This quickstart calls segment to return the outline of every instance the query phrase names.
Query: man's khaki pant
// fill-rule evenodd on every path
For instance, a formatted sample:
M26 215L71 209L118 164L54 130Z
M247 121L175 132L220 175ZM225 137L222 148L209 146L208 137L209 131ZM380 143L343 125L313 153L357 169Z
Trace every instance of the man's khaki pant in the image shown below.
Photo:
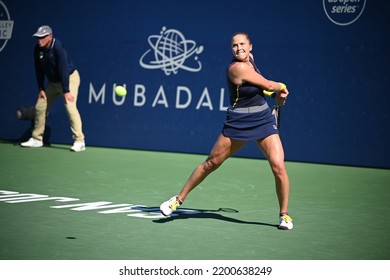
M48 83L45 89L45 92L47 99L39 98L36 104L35 109L35 121L34 128L32 133L32 137L38 140L42 141L45 128L46 120L47 115L53 103L57 98L63 94L63 88L61 83L48 82ZM77 103L78 91L80 83L80 78L79 74L76 69L70 76L70 83L69 81L70 92L75 99L74 102L69 102L67 103L64 101L65 108L69 119L72 135L74 141L84 141L84 135L82 131L82 123L81 118L79 112L77 108Z

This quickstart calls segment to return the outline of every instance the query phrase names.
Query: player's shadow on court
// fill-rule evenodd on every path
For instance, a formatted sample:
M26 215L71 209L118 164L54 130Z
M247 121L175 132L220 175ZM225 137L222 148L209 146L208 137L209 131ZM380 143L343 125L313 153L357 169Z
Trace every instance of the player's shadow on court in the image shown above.
M170 217L166 217L152 221L158 223L164 223L171 222L176 220L189 219L214 219L223 221L228 222L240 224L248 224L253 225L268 226L277 228L279 226L276 224L272 224L261 222L245 221L223 215L222 213L237 213L240 211L230 208L220 208L216 210L208 210L196 209L182 208L174 212Z

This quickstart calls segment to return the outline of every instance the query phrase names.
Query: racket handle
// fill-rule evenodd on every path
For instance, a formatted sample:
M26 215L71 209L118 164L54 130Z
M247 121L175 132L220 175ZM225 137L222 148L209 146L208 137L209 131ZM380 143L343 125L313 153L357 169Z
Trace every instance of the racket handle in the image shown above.
M281 114L281 106L277 106L276 108L277 114L277 126L278 130L280 130Z
M281 106L277 105L274 105L272 108L272 114L275 116L277 129L280 130L280 124L281 110Z

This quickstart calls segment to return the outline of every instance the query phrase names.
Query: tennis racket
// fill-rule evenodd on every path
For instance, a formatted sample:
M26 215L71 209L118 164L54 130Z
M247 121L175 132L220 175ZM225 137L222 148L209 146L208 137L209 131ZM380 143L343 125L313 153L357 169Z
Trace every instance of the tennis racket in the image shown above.
M276 121L276 125L278 130L280 130L281 112L281 107L283 106L278 105L274 105L272 108L272 114L275 115ZM277 93L276 92L272 92L264 90L263 91L264 94L273 98L275 97Z
M274 105L272 108L273 112L275 113L276 121L277 129L280 130L280 122L281 110L281 106L277 105Z

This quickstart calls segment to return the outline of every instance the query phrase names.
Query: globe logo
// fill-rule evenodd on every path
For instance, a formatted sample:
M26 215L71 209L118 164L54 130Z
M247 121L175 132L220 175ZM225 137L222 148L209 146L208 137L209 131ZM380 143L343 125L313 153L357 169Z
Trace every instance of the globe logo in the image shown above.
M197 47L195 41L186 39L182 33L174 29L167 29L163 27L159 35L152 35L148 37L148 42L151 48L146 51L139 60L141 66L146 69L160 69L164 71L165 75L177 74L179 69L182 69L191 72L197 72L202 69L202 65L197 56L203 52L203 46ZM187 59L193 56L194 55L195 64L191 65L185 65Z

